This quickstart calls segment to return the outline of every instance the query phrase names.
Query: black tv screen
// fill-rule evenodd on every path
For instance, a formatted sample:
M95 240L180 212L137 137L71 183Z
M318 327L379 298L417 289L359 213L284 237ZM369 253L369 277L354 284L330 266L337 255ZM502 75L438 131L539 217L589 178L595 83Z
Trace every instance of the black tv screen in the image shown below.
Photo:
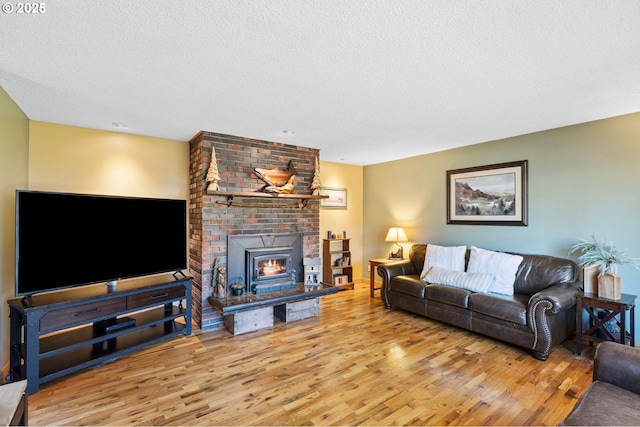
M82 285L91 284L185 269L187 262L186 200L180 200L104 196L17 190L16 195L16 250L15 289L16 295L25 295Z

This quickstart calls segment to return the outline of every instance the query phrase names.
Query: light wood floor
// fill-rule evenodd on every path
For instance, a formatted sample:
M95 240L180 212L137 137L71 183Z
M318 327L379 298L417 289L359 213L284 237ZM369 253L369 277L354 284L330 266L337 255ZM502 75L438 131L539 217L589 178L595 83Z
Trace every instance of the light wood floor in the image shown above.
M378 297L369 299L368 285L363 285L322 298L319 317L286 324L277 320L274 329L234 337L226 331L199 332L189 337L179 337L112 362L44 385L41 390L29 396L29 422L33 425L454 425L555 425L561 422L590 383L592 374L592 352L588 351L578 358L571 353L576 344L567 343L555 349L546 362L539 361L522 349L398 310L386 311Z

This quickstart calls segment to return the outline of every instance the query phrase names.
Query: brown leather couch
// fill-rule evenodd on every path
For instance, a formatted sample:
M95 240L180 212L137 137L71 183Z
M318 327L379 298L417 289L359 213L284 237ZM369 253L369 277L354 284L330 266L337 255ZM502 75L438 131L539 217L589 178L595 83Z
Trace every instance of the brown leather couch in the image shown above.
M552 256L519 254L524 258L517 270L514 286L514 295L510 296L491 293L475 293L464 289L434 284L426 284L420 278L426 254L426 244L417 244L412 246L408 259L378 266L378 272L382 277L381 298L387 309L398 308L498 339L532 350L535 357L541 360L546 360L552 348L565 340L575 332L576 322L575 314L577 298L582 292L581 285L575 281L577 268L573 261Z
M640 349L612 342L603 342L598 345L594 358L593 382L581 397L562 425L592 425L603 426L640 425Z

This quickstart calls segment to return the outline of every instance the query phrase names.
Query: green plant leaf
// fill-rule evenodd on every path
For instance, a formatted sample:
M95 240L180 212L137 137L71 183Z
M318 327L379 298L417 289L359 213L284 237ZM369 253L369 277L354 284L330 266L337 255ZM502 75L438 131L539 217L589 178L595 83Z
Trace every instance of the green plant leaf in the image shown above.
M606 241L598 241L593 233L590 240L581 238L572 246L569 252L570 255L576 252L581 252L582 254L577 260L580 266L586 265L598 267L600 272L599 276L602 276L605 272L617 273L619 267L623 265L630 265L636 268L640 268L640 258L631 258L624 252L619 250L611 243L607 244Z

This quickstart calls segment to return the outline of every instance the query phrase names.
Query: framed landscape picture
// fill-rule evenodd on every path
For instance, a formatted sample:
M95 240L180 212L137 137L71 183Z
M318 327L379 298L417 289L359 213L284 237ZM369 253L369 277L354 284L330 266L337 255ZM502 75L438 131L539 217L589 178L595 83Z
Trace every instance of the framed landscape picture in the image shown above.
M489 165L447 171L447 224L490 225L527 226L527 160L513 162Z
M338 188L322 187L320 193L330 197L320 200L320 207L325 208L347 209L347 188Z

